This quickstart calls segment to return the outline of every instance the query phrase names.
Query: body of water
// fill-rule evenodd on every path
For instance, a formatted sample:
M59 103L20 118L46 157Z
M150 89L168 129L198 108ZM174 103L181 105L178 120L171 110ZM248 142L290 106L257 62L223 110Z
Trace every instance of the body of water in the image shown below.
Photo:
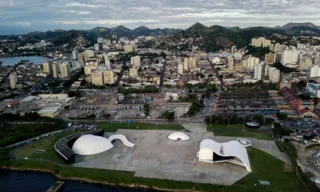
M36 56L24 56L26 57L20 56L22 57L8 57L0 58L0 60L2 63L2 65L14 65L18 63L22 60L26 60L30 61L27 63L40 64L41 64L49 60L49 58L48 57Z
M56 177L50 174L33 172L15 171L0 170L0 191L3 192L43 192L49 189L52 185L57 180ZM135 189L116 187L112 187L103 185L84 183L79 182L81 181L66 181L62 188L58 192L152 192L152 190L144 189Z

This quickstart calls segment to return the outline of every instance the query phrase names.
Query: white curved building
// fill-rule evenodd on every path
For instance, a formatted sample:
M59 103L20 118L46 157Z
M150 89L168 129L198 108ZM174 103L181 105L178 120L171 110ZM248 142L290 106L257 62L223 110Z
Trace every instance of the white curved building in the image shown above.
M84 135L78 138L75 142L72 147L72 151L76 154L81 155L92 155L100 153L108 150L112 148L113 148L113 144L107 139L103 137L99 136L92 135L88 134L89 135Z
M118 134L116 135L112 135L107 139L111 142L112 142L117 139L118 139L125 145L129 147L134 147L135 144L132 143L128 141L128 140L124 135Z
M179 140L186 141L184 140L189 140L190 138L186 133L180 132L175 132L171 134L167 137L171 140L175 140L175 141Z
M199 157L199 161L204 162L213 163L224 162L228 162L243 166L247 169L247 171L251 172L251 168L246 148L239 142L237 141L231 141L224 143L218 143L210 139L204 139L200 144L200 148L198 156Z

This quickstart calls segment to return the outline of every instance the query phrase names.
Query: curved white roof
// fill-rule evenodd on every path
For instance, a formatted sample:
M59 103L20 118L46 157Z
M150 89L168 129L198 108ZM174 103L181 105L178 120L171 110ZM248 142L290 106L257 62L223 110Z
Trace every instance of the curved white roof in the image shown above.
M190 138L186 133L180 132L175 132L171 134L167 137L171 140L189 140Z
M128 141L126 137L124 135L118 134L116 135L112 135L107 139L111 142L116 139L117 139L121 140L123 144L129 147L134 147L135 144L132 143Z
M246 148L239 142L237 141L231 141L224 143L218 143L210 139L205 139L200 143L199 160L200 161L213 161L213 152L221 156L228 157L235 157L239 159L244 167L250 172L251 172L251 168ZM233 163L240 164L234 161L229 161Z
M113 148L113 144L107 139L103 137L89 134L88 135L84 135L78 138L75 142L72 147L72 151L76 154L81 155L91 155L100 153L108 150L112 148Z

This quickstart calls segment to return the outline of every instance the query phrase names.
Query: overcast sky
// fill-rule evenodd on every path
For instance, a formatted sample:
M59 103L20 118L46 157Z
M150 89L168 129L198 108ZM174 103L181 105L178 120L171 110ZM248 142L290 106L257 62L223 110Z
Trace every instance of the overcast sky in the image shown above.
M89 29L97 26L112 27L119 25L123 25L132 29L138 26L144 25L150 28L180 28L184 29L198 21L208 26L214 25L247 27L250 26L270 26L283 25L289 22L312 22L317 25L320 25L320 0L213 0L0 0L0 33L21 33L38 30L43 31L54 29Z

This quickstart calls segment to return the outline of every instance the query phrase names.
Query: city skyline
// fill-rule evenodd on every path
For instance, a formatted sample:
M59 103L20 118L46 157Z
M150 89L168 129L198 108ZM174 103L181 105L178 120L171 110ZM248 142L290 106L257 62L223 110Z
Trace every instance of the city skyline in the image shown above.
M320 4L313 0L308 0L301 2L296 0L290 1L285 0L279 1L266 1L247 0L239 2L234 0L223 0L212 2L208 0L194 1L179 1L175 0L167 1L159 1L157 0L133 2L129 0L123 0L119 1L111 0L106 1L98 0L91 1L79 0L65 1L59 0L54 2L38 0L28 0L28 7L25 2L10 0L8 1L0 1L0 29L0 34L19 34L34 31L44 31L56 29L62 29L66 30L75 29L91 29L97 26L101 26L111 28L120 25L133 29L142 25L152 28L178 28L185 29L196 22L200 22L208 26L214 25L247 27L256 26L265 26L270 27L281 26L289 22L311 22L317 25L320 23L320 14L317 10L320 8Z

